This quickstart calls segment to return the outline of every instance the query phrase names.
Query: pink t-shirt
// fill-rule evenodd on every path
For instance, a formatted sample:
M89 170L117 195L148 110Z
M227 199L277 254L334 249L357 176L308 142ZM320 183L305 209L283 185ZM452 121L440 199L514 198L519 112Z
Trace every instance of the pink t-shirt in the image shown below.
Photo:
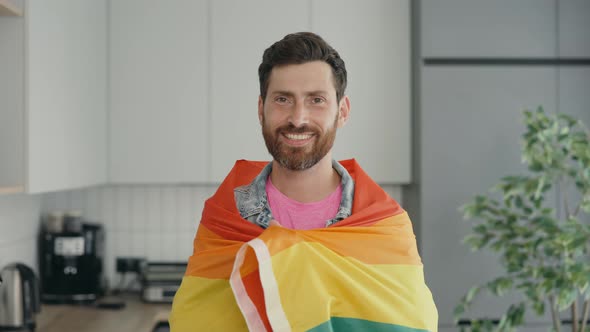
M326 227L326 222L336 216L340 205L342 194L342 189L340 184L336 190L323 200L316 202L306 203L302 203L289 198L279 191L272 183L269 176L266 183L266 192L270 209L274 219L276 220L284 227L292 229L305 230Z

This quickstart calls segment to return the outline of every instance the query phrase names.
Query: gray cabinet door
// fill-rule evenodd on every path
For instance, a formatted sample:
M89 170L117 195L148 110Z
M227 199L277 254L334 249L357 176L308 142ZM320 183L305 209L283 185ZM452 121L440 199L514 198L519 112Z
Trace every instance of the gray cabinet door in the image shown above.
M559 3L559 57L590 57L590 1L586 0L561 0Z
M567 67L561 67L559 74L559 111L576 117L584 122L587 127L590 127L590 96L589 92L590 82L590 66L569 66Z
M556 68L511 66L505 67L484 67L426 66L422 74L422 105L420 119L421 132L420 155L421 160L420 171L421 232L422 256L425 266L425 275L438 307L442 326L452 324L453 307L471 286L491 280L502 271L497 258L488 253L472 253L468 247L460 242L470 229L469 222L464 221L458 209L476 194L484 194L505 175L522 174L525 170L520 157L520 143L524 128L521 110L535 108L540 105L551 111L555 111L556 99ZM487 298L472 310L469 317L500 317L507 302L518 298L508 296L500 300Z
M521 0L517 1L507 0L422 0L421 5L421 37L422 53L425 57L556 57L556 17L555 12L556 6L554 0Z
M559 75L559 111L573 116L582 121L587 129L590 128L590 96L589 92L590 80L590 67L586 66L573 66L571 67L561 67ZM581 200L580 194L574 188L573 183L567 183L567 193L568 205L572 214ZM581 213L577 216L583 220L590 221L588 216ZM562 216L565 216L565 204L561 203L561 207Z

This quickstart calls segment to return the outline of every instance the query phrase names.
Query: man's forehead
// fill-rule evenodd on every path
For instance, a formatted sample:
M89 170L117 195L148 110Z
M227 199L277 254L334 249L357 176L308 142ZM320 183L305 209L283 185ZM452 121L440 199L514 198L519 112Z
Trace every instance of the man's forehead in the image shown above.
M298 94L309 95L326 95L330 94L330 90L321 90L323 89L317 90L312 90L294 91L296 90L271 90L269 91L269 95L294 95Z
M332 71L330 65L322 61L314 61L302 64L293 64L277 66L273 68L269 76L269 80L268 93L274 93L275 91L292 92L296 92L300 93L305 92L309 93L321 91L326 92L334 89L333 78Z

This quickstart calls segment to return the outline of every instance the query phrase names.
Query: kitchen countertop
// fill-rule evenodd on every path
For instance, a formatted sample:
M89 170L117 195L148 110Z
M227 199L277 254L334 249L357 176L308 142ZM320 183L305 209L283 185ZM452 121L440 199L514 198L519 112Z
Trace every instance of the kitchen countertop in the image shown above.
M171 308L171 304L154 304L142 302L137 295L126 295L119 297L110 297L101 300L123 300L126 304L124 308L118 309L108 309L82 305L50 305L42 304L41 313L37 315L37 332L110 332L114 331L127 332L152 332L159 322L167 322Z

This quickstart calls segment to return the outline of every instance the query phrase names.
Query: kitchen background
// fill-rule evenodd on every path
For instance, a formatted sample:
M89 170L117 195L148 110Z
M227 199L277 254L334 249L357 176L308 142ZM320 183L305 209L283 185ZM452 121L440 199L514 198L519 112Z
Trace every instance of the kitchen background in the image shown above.
M340 158L356 157L371 175L408 210L413 220L428 283L439 307L441 331L453 331L451 310L469 286L493 277L500 269L494 255L470 252L460 241L470 228L457 209L476 193L484 192L502 176L523 171L518 142L523 131L521 110L541 105L551 112L567 112L590 124L590 0L434 0L304 1L300 2L257 0L255 7L251 2L199 0L151 1L128 0L108 1L9 1L24 12L24 17L0 16L0 188L6 193L0 196L0 266L18 260L36 267L36 240L41 215L54 210L80 210L85 218L106 225L106 273L115 282L114 257L139 256L154 260L186 260L192 249L192 242L204 200L211 195L237 158L268 160L255 115L258 90L256 71L263 49L289 32L304 30L319 32L344 56L349 72L352 115L350 123L339 133L335 155ZM478 301L472 315L498 316L510 298ZM550 326L549 317L528 319L531 332Z

